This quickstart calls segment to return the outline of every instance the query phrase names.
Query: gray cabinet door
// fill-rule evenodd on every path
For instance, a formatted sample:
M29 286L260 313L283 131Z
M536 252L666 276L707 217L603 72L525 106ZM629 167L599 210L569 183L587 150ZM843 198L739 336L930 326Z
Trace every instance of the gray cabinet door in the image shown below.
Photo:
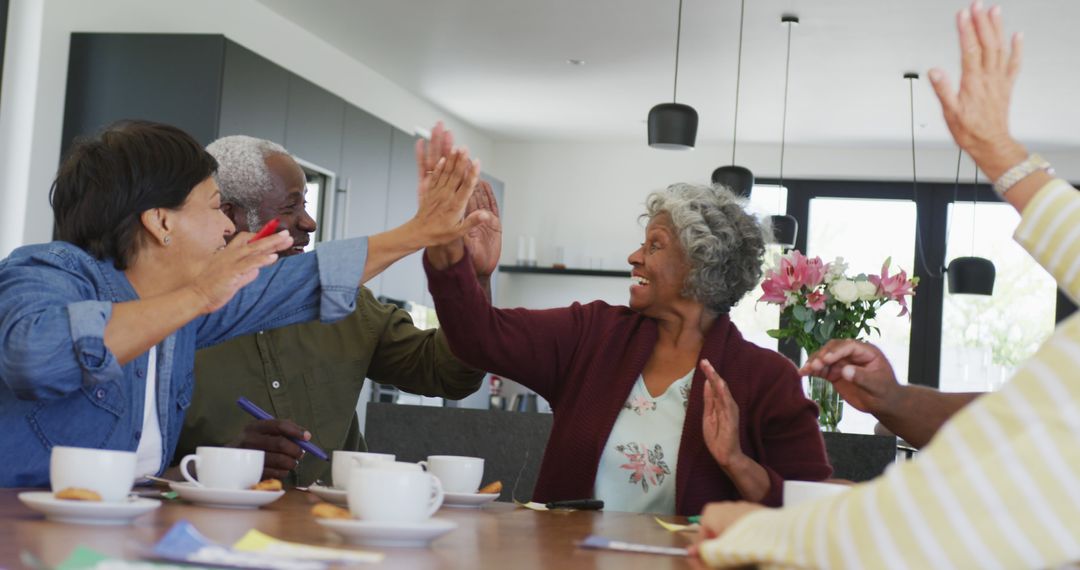
M74 33L71 38L62 147L64 155L76 136L94 134L109 124L122 119L142 119L173 125L186 131L204 146L217 137L225 42L222 35L172 34L106 34Z
M392 126L360 109L346 104L344 130L342 142L342 158L338 186L347 190L347 207L344 237L353 237L378 233L386 230L387 203L392 137ZM366 284L377 296L381 294L382 277L378 276Z
M285 137L285 145L291 153L308 162L337 174L340 169L342 139L345 105L344 100L300 77L290 74Z
M418 202L416 193L418 181L417 177L414 147L417 138L397 129L393 129L386 222L387 230L396 227L407 221L415 214ZM382 294L387 297L432 305L427 290L426 279L422 266L422 251L406 257L392 265L383 273Z
M220 117L219 136L246 135L284 144L287 107L289 94L289 72L266 59L243 47L230 41L226 41Z

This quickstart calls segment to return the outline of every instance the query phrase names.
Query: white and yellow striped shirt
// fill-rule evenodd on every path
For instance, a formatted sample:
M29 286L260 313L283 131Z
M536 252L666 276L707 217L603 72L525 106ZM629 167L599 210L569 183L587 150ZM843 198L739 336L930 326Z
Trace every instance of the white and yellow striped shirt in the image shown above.
M893 465L881 478L855 487L848 493L788 509L759 511L738 521L719 538L701 544L701 556L712 566L758 565L785 568L977 568L982 569L1045 568L1080 560L1080 313L1059 324L1054 333L1003 389L978 399L955 415L914 461ZM1026 207L1014 236L1055 278L1074 301L1080 298L1080 192L1059 179L1045 185Z

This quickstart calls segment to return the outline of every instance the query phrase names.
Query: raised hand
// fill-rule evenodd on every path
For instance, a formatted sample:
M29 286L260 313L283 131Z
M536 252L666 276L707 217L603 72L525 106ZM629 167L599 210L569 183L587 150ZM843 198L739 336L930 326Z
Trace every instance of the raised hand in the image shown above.
M421 186L418 210L413 220L422 235L423 247L445 244L459 240L471 229L488 221L492 214L486 210L477 210L466 216L466 210L479 178L479 163L470 159L466 150L456 149L451 151L449 157L440 158L432 172L426 174Z
M742 455L739 437L739 409L728 389L726 383L718 374L709 361L703 359L699 365L706 378L706 384L704 388L704 410L702 427L706 446L719 465L726 467L732 464L733 460Z
M246 424L238 439L229 446L234 447L263 450L265 455L262 479L283 479L297 466L304 455L304 451L290 439L310 440L311 433L289 420L272 419L268 420L256 420Z
M491 275L497 267L501 255L502 235L501 222L496 198L490 184L480 179L469 202L466 212L466 216L478 211L486 211L491 214L486 221L470 229L464 238L464 242L468 249L472 263L478 277L485 277Z
M929 76L936 93L941 102L945 120L957 144L972 156L991 180L996 180L1008 168L1026 158L1026 151L1010 135L1008 125L1008 113L1013 86L1019 72L1022 53L1022 35L1018 33L1012 36L1010 50L1007 46L999 5L984 11L980 1L956 14L960 42L962 69L959 90L955 91L945 72L939 68L930 69Z
M896 397L901 387L888 360L878 348L870 344L854 340L832 340L808 358L807 362L798 372L803 375L812 375L822 377L831 382L843 399L861 411L877 415L892 409Z
M427 177L435 168L440 159L449 156L453 148L453 134L439 121L432 130L430 141L422 139L417 140L415 147L418 173L418 195L423 194Z
M278 257L276 252L290 247L294 241L285 230L278 233L256 241L251 240L254 234L247 232L240 233L229 242L227 246L215 253L208 264L189 286L203 302L202 312L207 313L215 311L229 302L239 289L250 283L257 277L259 269L275 262Z

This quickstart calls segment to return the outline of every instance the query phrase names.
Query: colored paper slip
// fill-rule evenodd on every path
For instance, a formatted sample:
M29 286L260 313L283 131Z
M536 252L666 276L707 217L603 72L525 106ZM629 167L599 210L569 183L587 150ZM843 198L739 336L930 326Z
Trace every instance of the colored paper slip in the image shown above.
M668 522L663 520L658 517L654 517L654 520L663 528L671 532L696 532L699 526L694 524L688 525Z

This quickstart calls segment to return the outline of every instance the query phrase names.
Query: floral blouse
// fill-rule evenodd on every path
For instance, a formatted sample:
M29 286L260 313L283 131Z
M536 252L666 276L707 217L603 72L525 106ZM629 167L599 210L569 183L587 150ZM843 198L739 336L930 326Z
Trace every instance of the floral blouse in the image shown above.
M654 398L648 393L643 376L639 375L612 429L602 454L595 482L595 497L605 502L605 510L670 514L675 513L675 472L691 382L694 372L693 368L688 374L672 383L664 393Z

